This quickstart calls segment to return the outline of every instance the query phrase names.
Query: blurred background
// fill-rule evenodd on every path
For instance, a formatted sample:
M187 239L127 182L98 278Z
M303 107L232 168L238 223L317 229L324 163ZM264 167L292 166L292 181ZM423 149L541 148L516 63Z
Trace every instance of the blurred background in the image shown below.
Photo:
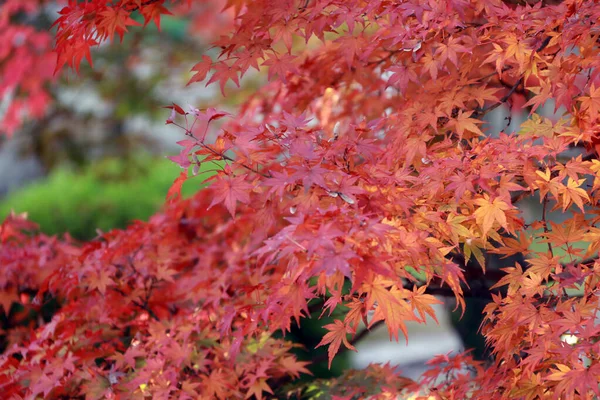
M164 158L179 153L176 141L183 139L182 131L164 124L170 112L161 107L172 102L202 108L214 106L231 111L267 79L261 74L246 75L240 89L228 88L228 96L224 99L215 85L204 88L202 84L184 86L191 76L190 69L204 53L213 54L208 44L229 26L229 15L220 13L223 3L214 0L185 13L185 17L162 17L160 34L152 23L146 29L132 28L122 44L104 44L94 53L94 69L83 64L79 75L66 73L44 89L51 99L41 118L34 119L24 115L11 138L0 136L0 219L12 212L25 213L48 235L70 235L78 240L91 240L101 231L125 227L134 220L145 220L162 207L168 189L180 172L179 166ZM416 378L426 369L425 362L437 354L474 347L477 357L484 357L484 343L477 333L485 300L467 299L467 314L460 322L451 300L436 308L439 324L432 321L426 325L407 323L410 341L390 342L384 326L358 343L358 353L349 352L335 359L334 368L329 372L324 363L312 368L318 377L336 375L349 366L361 368L372 362L390 362L400 367L406 376ZM313 319L300 329L294 329L289 338L305 345L308 350L300 355L306 359L322 357L325 348L313 350L325 331L321 327L331 321ZM9 16L13 22L34 28L38 32L47 32L59 8L52 2L44 2L45 6L34 10L16 12ZM507 107L500 107L487 115L490 134L517 132L527 117L527 111L515 113ZM18 89L3 90L0 84L0 122L12 114L8 103L19 94ZM198 191L210 171L202 171L184 185L183 194L188 196ZM523 203L521 208L527 221L539 218L541 208L536 198ZM537 112L545 118L557 119L553 104L548 104ZM12 53L10 48L8 53L0 51L0 73ZM507 266L509 262L496 260L497 268ZM553 218L558 221L566 215L554 214Z

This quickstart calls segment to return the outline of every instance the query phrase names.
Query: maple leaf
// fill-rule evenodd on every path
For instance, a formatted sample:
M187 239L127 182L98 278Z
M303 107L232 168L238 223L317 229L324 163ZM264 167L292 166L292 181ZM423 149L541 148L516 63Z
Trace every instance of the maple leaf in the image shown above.
M161 31L160 22L161 15L174 15L161 4L156 2L145 5L145 7L138 8L140 12L145 19L144 26L145 26L152 20L156 25L158 30Z
M194 65L191 70L195 72L191 79L188 81L187 86L195 82L199 82L204 81L211 68L213 64L212 59L206 55L202 55L202 60Z
M106 269L102 268L95 272L96 278L90 279L89 284L89 290L97 289L103 296L106 292L107 287L113 283L112 276Z
M433 81L437 80L438 72L440 61L436 59L435 59L433 54L426 54L423 58L423 63L425 67L424 71L422 72L428 71Z
M295 180L302 179L303 186L307 191L314 183L323 188L327 190L327 184L325 183L324 176L327 170L318 165L311 167L304 165L300 165L298 166L294 166L294 168L297 172L293 174L290 178Z
M349 260L357 257L357 255L347 244L339 250L338 249L323 247L319 249L318 253L320 257L315 264L315 273L323 271L329 276L339 272L350 279L352 275Z
M483 123L476 119L470 117L473 113L473 111L466 111L468 112L459 111L458 116L450 121L450 126L454 127L460 138L464 136L467 131L483 137L483 133L476 124Z
M433 295L425 294L427 287L423 286L419 287L413 286L413 291L408 294L409 303L414 310L417 310L421 318L421 322L426 323L426 313L435 321L439 324L435 312L431 306L431 305L436 304L443 304L440 300L436 299Z
M291 24L286 21L282 21L273 25L272 29L274 33L272 40L276 42L282 39L289 53L291 53L292 45L293 34L296 32L297 28Z
M472 254L476 260L485 272L486 265L485 261L485 257L481 249L484 247L483 241L469 238L463 243L463 250L466 261L470 260Z
M536 295L541 296L546 289L546 287L543 283L543 277L539 274L533 271L528 270L521 279L520 284L520 292L526 296L532 297Z
M549 221L550 231L540 234L547 239L539 241L543 243L551 243L556 246L570 246L582 240L585 232L580 225L580 222L573 218L564 222L559 224L551 221Z
M526 260L530 266L528 270L544 279L544 280L548 280L550 274L561 268L559 263L560 259L558 256L552 256L548 254L540 254L535 258L530 258Z
M293 62L297 57L290 54L279 55L277 54L269 54L268 59L262 63L262 66L268 67L268 79L271 80L275 76L279 77L283 82L287 82L287 78L288 73L297 71L297 69Z
M302 361L298 361L295 356L284 356L279 362L283 368L285 372L293 377L298 378L300 377L300 374L312 375L312 373L305 367L310 364L310 362Z
M88 38L88 39L65 45L59 47L60 51L58 55L58 59L54 73L56 74L65 64L74 69L78 73L83 58L86 58L91 67L93 67L91 52L91 47L96 46L100 43L92 38Z
M587 203L590 199L586 191L580 187L586 180L585 178L578 180L574 180L569 177L567 185L562 191L563 209L564 212L573 202L584 212L584 199Z
M518 133L521 135L525 135L537 138L538 137L551 137L554 133L554 127L551 121L547 118L542 117L537 114L533 114L529 119L522 124Z
M524 42L518 38L515 34L511 33L506 36L503 40L507 46L503 55L504 59L508 59L514 57L518 63L521 71L523 70L527 57L531 54L531 50L527 48Z
M456 215L455 213L449 213L447 217L446 221L451 230L452 241L457 244L459 243L459 237L468 238L472 236L470 231L463 224L468 218L465 216Z
M219 81L219 84L222 95L225 96L225 92L224 91L226 83L230 80L234 82L239 89L239 85L240 87L238 73L240 72L238 67L234 65L230 66L223 62L220 62L214 65L215 71L209 80L206 84L207 86L214 82ZM204 68L206 68L207 61L205 61L204 65L199 67L200 73L204 73Z
M41 369L38 373L38 376L36 380L32 382L32 384L30 388L31 394L34 398L39 394L43 394L44 397L48 397L52 390L59 385L55 378L53 379L52 375L44 370L42 373Z
M411 320L416 320L410 306L406 301L408 292L407 290L399 288L393 285L388 289L392 282L378 278L371 282L363 284L363 289L367 294L367 299L366 306L369 310L376 304L375 312L369 326L380 320L385 320L390 336L390 341L393 337L397 342L399 339L398 333L401 329L408 343L408 333L405 322Z
M474 204L480 206L475 211L474 215L478 225L482 228L482 232L485 236L491 230L495 222L496 222L505 229L509 229L508 228L505 212L511 208L507 203L499 198L492 200L486 195L484 197L474 200Z
M368 324L366 317L364 304L360 299L353 298L351 304L345 304L349 309L344 319L344 323L348 326L356 330L362 320L366 326Z
M141 26L141 24L129 17L130 13L121 8L117 8L107 7L98 14L102 17L98 23L98 31L102 37L107 37L112 41L113 41L115 33L119 35L121 41L123 40L123 36L127 31L127 26Z
M440 62L443 63L449 60L456 66L458 66L457 52L468 52L469 50L460 44L458 43L459 39L455 37L451 37L447 43L440 43L437 48L436 52L439 56Z
M317 348L324 345L329 344L328 351L328 367L331 368L331 364L334 357L341 345L343 343L346 348L356 351L356 348L348 341L347 336L349 334L353 334L354 330L339 320L335 320L334 323L325 325L324 328L328 330L329 332L325 334L321 341L316 347Z
M581 362L577 362L572 368L564 364L556 363L552 373L545 378L551 381L558 381L555 390L557 394L564 394L566 398L573 398L577 395L589 394L593 393L597 396L600 396L600 390L598 386L596 374L598 373L598 369L597 364L587 369Z
M475 188L473 184L474 180L470 176L466 176L462 171L457 171L456 174L451 176L449 180L451 182L445 187L449 190L454 190L455 198L457 201L467 192L475 193L476 192Z
M208 208L210 208L222 201L233 218L235 215L236 205L238 201L247 205L250 201L250 192L254 186L246 181L248 176L246 173L238 176L234 176L227 174L218 174L210 186L210 188L214 195L213 199Z
M181 198L181 191L183 185L187 179L187 172L183 171L175 180L172 185L169 189L166 196L166 200L171 203L177 201Z
M13 303L19 303L20 299L19 294L16 288L12 287L0 290L0 305L3 309L5 314L8 315L10 310Z
M555 166L554 170L560 171L559 172L558 178L563 178L567 176L574 180L577 180L581 177L578 175L585 175L590 173L590 169L582 162L582 156L580 155L575 158L570 160L564 165L560 163Z
M418 82L418 78L415 71L413 69L409 69L403 65L395 65L388 70L388 72L392 72L392 74L389 78L387 84L389 86L394 86L398 88L401 94L405 94L407 89L410 82Z
M533 242L532 238L528 235L524 233L520 232L517 239L509 237L504 238L504 242L505 246L500 248L492 249L491 252L498 254L504 255L506 257L511 256L517 254L527 254Z
M351 35L345 35L335 40L339 46L340 52L342 56L346 61L349 68L352 65L356 56L360 52L365 52L365 49L360 47L361 42L361 38ZM363 57L366 57L366 54L363 54Z
M582 96L578 99L581 103L581 109L587 111L592 117L596 118L600 109L600 85L597 89L594 83L591 84L589 95L587 96Z
M539 107L544 105L552 96L552 90L551 83L546 81L540 81L541 86L537 87L529 87L529 91L536 94L531 99L524 104L524 107L531 107L529 115L532 115Z
M156 274L155 276L157 280L164 280L170 282L174 282L174 280L173 275L177 275L177 271L171 268L169 268L169 266L165 264L160 264L156 266Z
M212 396L218 399L225 399L231 393L228 374L223 370L212 370L209 376L202 376L202 389L200 392L205 396Z
M268 380L264 378L259 378L250 386L247 393L245 398L247 399L254 395L257 400L261 400L263 397L261 393L266 392L270 394L273 394L272 390L266 382Z
M507 273L507 275L503 277L495 284L490 288L493 289L498 288L507 285L518 285L523 275L523 269L519 263L515 263L514 267L501 268L503 269L501 270Z
M283 172L276 171L272 171L270 177L263 183L267 186L270 186L271 188L268 193L273 193L280 198L283 194L286 188L292 181L287 173Z
M496 101L498 98L497 94L499 90L498 88L483 86L475 86L469 91L470 97L477 102L480 108L484 107L486 101L489 100Z

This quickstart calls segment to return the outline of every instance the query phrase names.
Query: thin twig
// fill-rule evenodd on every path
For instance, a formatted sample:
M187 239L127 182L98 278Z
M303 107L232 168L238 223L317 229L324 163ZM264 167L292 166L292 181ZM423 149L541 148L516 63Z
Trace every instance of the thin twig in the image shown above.
M386 322L384 320L380 320L375 322L372 326L363 330L358 334L354 336L354 338L350 340L350 344L354 346L355 345L370 334L375 329L380 326ZM327 360L328 358L328 353L324 353L319 356L312 359L311 362L313 365L318 364ZM347 347L341 347L338 352L337 355L343 354L349 350Z
M547 235L550 231L548 228L547 215L546 217L547 211L548 198L546 195L543 200L542 212L542 216L543 228L545 234ZM547 241L548 249L552 257L554 257L554 254L552 245L550 240Z
M385 323L385 321L383 320L379 320L371 325L370 327L366 328L356 335L353 338L350 342L353 345L355 345L366 337L377 328Z
M480 117L504 104L513 94L516 90L519 85L524 82L524 76L521 76L510 89L508 93L504 96L497 102L487 107L480 109L475 109L475 114Z
M521 74L520 78L513 84L508 93L504 96L497 102L487 107L480 109L476 109L474 113L478 116L481 116L497 108L507 101L514 93L517 89L524 81L524 74ZM542 51L547 47L551 40L551 36L547 36L543 41L539 47L534 51L538 53Z
M130 12L134 12L138 10L142 7L144 7L160 1L162 0L148 0L146 1L141 3L140 6L134 5L130 5L124 8L126 11ZM134 6L130 8L127 8L131 6Z

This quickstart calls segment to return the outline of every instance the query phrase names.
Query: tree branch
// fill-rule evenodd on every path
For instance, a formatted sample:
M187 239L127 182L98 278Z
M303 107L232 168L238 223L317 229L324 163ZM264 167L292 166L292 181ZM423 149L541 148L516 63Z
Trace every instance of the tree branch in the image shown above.
M475 116L482 116L491 111L497 108L506 102L514 93L517 89L524 81L524 74L521 74L520 78L510 88L508 93L504 96L497 102L493 104L483 108L475 110ZM551 40L551 36L546 36L539 47L534 52L541 52L547 47Z
M547 213L548 196L544 196L542 210L542 214L543 230L546 235L550 232L548 228ZM547 245L548 245L548 249L553 258L554 257L554 253L552 245L550 241L551 240L548 240Z
M128 8L126 6L125 10L129 12L133 12L138 10L141 8L152 4L160 1L162 0L147 0L143 2L142 2L140 6L134 5L127 6L132 8Z

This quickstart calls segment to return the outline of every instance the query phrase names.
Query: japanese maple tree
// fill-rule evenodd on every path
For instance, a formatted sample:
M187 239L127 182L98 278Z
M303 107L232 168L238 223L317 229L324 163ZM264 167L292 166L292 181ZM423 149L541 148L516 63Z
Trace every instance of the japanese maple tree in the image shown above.
M600 2L578 0L529 2L490 0L228 0L224 8L235 15L233 26L192 68L191 83L218 84L224 94L254 69L267 71L269 82L250 97L236 114L172 104L167 122L182 136L180 154L171 158L184 169L168 193L169 205L147 222L137 222L124 231L111 231L84 245L32 233L32 225L21 216L10 216L0 228L2 306L6 317L14 320L1 361L0 390L9 398L146 398L211 399L308 397L344 399L419 395L436 399L590 399L600 396L600 325L597 320L600 279L600 212L600 161L597 156L600 102ZM338 352L349 350L375 326L386 325L392 340L406 335L406 322L435 318L436 295L453 297L460 311L468 297L488 297L481 329L494 360L476 361L468 354L435 357L419 382L410 381L389 365L374 365L364 371L349 371L334 380L304 383L297 378L309 373L309 362L298 360L284 334L310 317L335 316L318 346L328 346L329 364ZM56 71L92 60L92 48L104 41L122 37L134 25L133 12L158 25L161 15L206 3L198 1L129 0L66 3L56 22ZM530 116L515 133L492 132L486 118L501 106ZM190 199L180 200L180 185L197 171L198 164L216 162L210 186ZM498 271L487 264L491 254L507 257L520 254L524 261ZM52 316L32 318L51 299L61 307ZM526 216L522 204L529 198L541 203L540 213ZM546 105L554 105L552 115L537 114Z

